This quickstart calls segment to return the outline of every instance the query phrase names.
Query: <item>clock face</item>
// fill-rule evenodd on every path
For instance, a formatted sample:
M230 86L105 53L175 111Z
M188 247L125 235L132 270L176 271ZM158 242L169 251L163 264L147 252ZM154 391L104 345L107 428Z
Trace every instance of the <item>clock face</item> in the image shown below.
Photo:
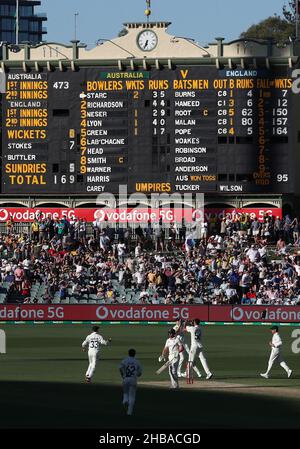
M144 30L146 31L141 32L138 37L138 45L142 51L149 51L153 50L156 46L158 42L158 40L157 36L153 31L149 30Z

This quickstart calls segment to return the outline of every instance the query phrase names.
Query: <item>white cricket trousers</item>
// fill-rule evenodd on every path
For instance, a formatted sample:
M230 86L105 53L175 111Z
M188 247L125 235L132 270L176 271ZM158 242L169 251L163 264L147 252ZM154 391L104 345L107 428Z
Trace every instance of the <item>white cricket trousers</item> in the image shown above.
M184 362L185 354L186 352L188 357L189 355L190 350L187 344L184 344L184 351L180 352L179 355L179 361L178 370L177 372L179 377L182 373L182 366ZM193 369L200 378L200 372L196 366L193 366Z
M268 364L267 374L269 374L270 371L272 367L275 362L279 363L282 368L288 373L289 369L289 368L282 358L282 356L280 348L272 348Z
M198 355L201 363L206 374L207 375L211 374L210 370L207 363L206 359L203 352L203 348L201 347L196 346L192 346L190 350L189 357L189 362L191 362L194 364L196 356Z
M125 377L123 380L123 404L128 403L127 415L131 415L132 414L136 396L137 382L136 378L130 377Z
M88 351L89 366L86 372L86 377L91 378L92 378L93 374L94 374L98 357L98 352L92 349Z
M172 362L169 366L169 374L171 382L171 387L173 388L177 388L179 387L178 378L178 371L179 359L174 360L176 361L172 361Z

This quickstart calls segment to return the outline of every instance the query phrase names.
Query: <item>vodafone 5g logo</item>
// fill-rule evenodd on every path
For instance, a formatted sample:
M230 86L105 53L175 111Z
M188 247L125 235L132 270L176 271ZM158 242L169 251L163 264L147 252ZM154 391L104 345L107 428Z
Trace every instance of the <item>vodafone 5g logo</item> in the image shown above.
M244 313L243 309L238 307L234 307L231 312L230 314L232 319L235 321L241 321L244 315Z
M97 318L101 319L99 320L104 320L108 317L109 313L109 312L108 308L104 306L101 306L97 308L96 312Z
M7 210L5 209L0 209L0 222L3 222L8 220L9 216L9 214Z
M0 329L0 354L6 354L6 336L5 331L4 331Z
M98 209L97 209L94 214L94 218L97 219L102 222L103 221L105 220L106 216L106 212L104 210Z

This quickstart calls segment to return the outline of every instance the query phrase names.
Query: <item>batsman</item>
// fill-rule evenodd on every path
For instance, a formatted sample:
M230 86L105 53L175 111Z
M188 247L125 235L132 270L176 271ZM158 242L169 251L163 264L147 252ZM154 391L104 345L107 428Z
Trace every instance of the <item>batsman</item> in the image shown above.
M179 355L184 349L181 340L180 336L176 335L176 332L173 328L168 330L168 339L167 339L161 355L159 358L160 362L168 356L168 363L164 364L167 365L169 369L169 374L171 383L170 389L175 389L179 388L178 378L178 374Z

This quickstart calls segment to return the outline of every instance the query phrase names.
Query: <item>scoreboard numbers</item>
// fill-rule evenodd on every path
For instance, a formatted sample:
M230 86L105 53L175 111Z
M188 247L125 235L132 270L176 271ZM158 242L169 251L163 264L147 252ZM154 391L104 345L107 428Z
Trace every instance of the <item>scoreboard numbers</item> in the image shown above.
M6 75L6 93L2 95L2 177L1 192L7 194L19 194L96 195L103 192L118 193L119 184L127 185L128 193L140 192L147 193L261 193L293 193L292 140L292 93L291 68L278 66L271 69L240 70L218 69L212 66L181 66L174 69L119 71L114 67L82 68L77 71L23 72L10 68Z

